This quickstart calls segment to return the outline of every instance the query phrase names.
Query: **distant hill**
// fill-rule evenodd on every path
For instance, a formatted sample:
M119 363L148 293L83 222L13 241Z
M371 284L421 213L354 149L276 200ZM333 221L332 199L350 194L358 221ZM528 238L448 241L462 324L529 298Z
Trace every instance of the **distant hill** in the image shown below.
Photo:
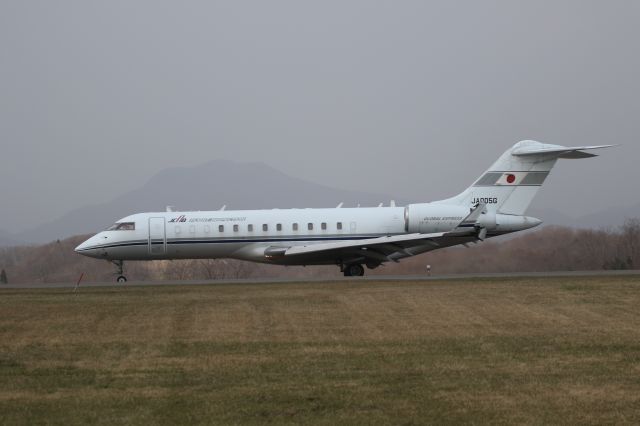
M572 217L551 209L538 209L534 207L527 212L527 215L539 218L543 220L544 225L551 225L566 226L576 228L592 228L596 229L605 228L614 228L623 224L627 219L636 218L640 218L640 204L627 207L611 207L596 213L577 217Z
M575 224L579 221L579 219L566 215L556 210L550 209L536 208L534 200L533 205L526 213L526 215L538 218L543 220L543 225L547 226L548 225L564 226L573 227L580 227Z
M108 202L78 208L53 221L22 232L10 237L15 241L30 243L43 243L80 234L94 233L105 228L122 217L139 212L164 211L168 204L179 210L216 210L227 204L228 209L256 209L306 207L334 207L342 201L346 206L374 206L382 202L388 205L390 196L332 188L289 176L262 163L240 163L222 160L216 160L194 167L181 167L168 169L160 172L138 189L126 193ZM406 204L408 200L397 200L399 204Z
M21 241L20 241L15 237L9 233L3 230L0 230L0 247L5 247L18 245L22 243Z
M640 202L638 204L626 207L611 207L597 213L584 216L580 220L580 227L600 227L613 226L624 223L625 219L636 218L640 218Z

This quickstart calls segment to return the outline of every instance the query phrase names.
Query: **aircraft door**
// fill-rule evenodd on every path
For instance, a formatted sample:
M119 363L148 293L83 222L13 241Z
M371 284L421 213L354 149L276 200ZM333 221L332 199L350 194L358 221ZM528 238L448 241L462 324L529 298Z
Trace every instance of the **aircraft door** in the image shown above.
M148 242L149 246L149 254L158 256L166 254L166 235L165 218L161 217L153 217L149 219L149 237Z

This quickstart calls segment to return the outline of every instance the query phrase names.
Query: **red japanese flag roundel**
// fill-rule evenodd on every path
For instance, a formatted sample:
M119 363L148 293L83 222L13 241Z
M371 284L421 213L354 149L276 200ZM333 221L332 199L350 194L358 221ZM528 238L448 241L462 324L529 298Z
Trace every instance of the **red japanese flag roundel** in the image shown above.
M515 186L520 185L527 173L525 172L504 172L495 185Z

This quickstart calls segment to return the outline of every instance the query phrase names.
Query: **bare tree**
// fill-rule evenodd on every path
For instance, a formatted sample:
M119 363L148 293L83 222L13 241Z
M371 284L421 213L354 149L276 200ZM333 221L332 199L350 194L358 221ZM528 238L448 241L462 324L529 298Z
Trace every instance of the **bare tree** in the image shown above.
M200 266L205 278L210 280L221 279L233 279L246 277L250 274L248 274L246 262L228 259L204 259L199 261Z
M621 242L620 240L622 255L627 261L629 268L640 265L640 219L636 218L634 219L627 219L621 228Z
M439 250L404 260L400 264L390 263L367 273L374 274L423 274L428 263L436 274L457 273L613 269L640 268L640 219L630 219L618 228L594 230L548 227L508 238L492 239L467 248L455 247ZM72 238L39 246L0 248L0 263L10 277L12 283L31 282L75 281L83 271L87 281L113 280L115 268L109 263L78 255L72 250L87 236L78 236ZM303 279L307 277L337 276L339 272L335 266L301 267L284 268L280 266L250 263L231 259L207 259L203 260L161 260L150 262L126 262L128 275L138 280L159 279L186 280L191 279L228 279L252 277L294 277Z
M166 278L178 280L186 280L195 278L194 272L197 268L197 261L193 260L174 260L166 263L164 274Z

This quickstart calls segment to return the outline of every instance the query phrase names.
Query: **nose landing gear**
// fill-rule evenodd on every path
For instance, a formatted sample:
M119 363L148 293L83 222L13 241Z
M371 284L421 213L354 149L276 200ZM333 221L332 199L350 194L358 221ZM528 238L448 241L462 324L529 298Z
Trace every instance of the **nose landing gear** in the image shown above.
M114 261L110 261L117 267L117 272L115 273L119 276L115 280L120 283L124 283L127 282L127 278L124 275L123 269L124 265L124 261L122 260L112 260Z

